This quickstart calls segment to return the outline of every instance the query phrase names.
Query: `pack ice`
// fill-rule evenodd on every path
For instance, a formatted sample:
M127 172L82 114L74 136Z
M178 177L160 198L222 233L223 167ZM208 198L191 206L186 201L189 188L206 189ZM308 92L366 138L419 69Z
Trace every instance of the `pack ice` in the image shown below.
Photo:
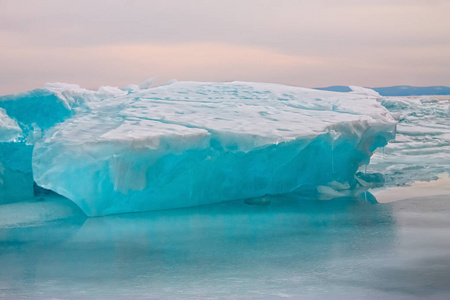
M74 202L89 216L173 208L292 192L311 192L334 196L356 193L373 181L379 180L379 176L357 173L359 166L368 164L373 151L394 137L396 122L371 91L355 88L353 93L338 93L272 84L236 82L225 83L174 82L169 84L152 88L147 84L139 86L133 85L123 89L103 87L96 91L88 91L75 85L55 84L26 93L0 98L0 167L1 185L8 181L8 174L24 174L23 185L32 188L33 183L67 197ZM14 192L14 188L8 184L9 195Z

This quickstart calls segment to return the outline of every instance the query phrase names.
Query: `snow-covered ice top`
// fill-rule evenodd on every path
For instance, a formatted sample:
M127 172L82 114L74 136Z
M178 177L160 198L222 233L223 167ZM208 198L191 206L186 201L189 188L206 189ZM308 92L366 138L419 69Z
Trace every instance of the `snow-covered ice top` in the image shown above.
M385 108L372 96L366 95L350 94L343 96L342 94L273 84L235 82L225 83L176 82L171 84L130 93L125 95L120 93L110 93L115 96L103 99L91 98L84 102L89 108L89 114L79 114L58 127L57 136L49 136L46 140L62 136L67 137L66 142L72 144L96 144L104 142L133 142L133 146L154 148L159 146L162 137L171 137L178 146L191 143L194 139L217 138L231 150L242 151L249 151L257 147L293 140L302 137L314 137L341 122L372 123L382 122L394 123L393 119Z

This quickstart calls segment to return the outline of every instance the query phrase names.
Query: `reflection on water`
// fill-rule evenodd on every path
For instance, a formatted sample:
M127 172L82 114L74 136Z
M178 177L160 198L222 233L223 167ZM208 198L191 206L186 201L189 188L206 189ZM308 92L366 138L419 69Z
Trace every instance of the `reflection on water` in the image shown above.
M193 208L85 219L84 217L53 221L44 225L0 230L0 298L28 297L33 298L175 298L222 297L229 298L320 297L401 297L441 295L450 292L443 283L449 273L449 254L444 251L450 243L442 239L450 227L440 208L430 212L430 207L445 207L447 214L450 208L442 199L427 200L427 204L402 202L387 204L371 204L363 199L338 199L331 201L304 199L298 196L273 196L262 199L252 199ZM423 275L422 271L435 274L435 278Z

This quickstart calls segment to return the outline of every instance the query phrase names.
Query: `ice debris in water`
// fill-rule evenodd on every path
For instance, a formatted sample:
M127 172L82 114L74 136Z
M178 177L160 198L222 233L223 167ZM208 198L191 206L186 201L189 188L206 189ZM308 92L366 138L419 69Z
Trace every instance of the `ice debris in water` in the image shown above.
M152 88L150 80L142 85L131 85L123 89L103 87L96 91L85 90L76 85L52 84L42 89L16 95L0 97L0 106L6 113L0 132L16 124L22 132L21 138L2 142L0 152L0 161L4 169L21 174L31 174L26 179L71 199L89 216L182 207L289 192L318 192L324 194L350 195L364 190L373 185L375 177L355 175L361 165L367 165L374 150L387 144L394 136L396 122L385 107L379 103L379 97L363 89L356 93L338 93L272 84L238 82L224 83L177 82Z

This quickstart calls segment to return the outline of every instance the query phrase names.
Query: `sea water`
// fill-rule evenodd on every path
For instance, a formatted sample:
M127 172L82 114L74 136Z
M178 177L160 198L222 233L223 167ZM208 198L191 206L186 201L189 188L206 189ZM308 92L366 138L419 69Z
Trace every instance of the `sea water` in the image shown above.
M0 299L76 299L209 298L314 298L318 299L379 298L431 298L442 299L450 297L450 221L448 217L450 206L447 196L409 199L390 203L375 203L369 193L359 199L345 198L324 201L297 195L271 196L182 209L87 218L81 213L69 213L65 219L58 215L46 222L30 221L12 226L4 224L0 229ZM47 200L56 211L57 201L44 199L39 205L45 205Z

